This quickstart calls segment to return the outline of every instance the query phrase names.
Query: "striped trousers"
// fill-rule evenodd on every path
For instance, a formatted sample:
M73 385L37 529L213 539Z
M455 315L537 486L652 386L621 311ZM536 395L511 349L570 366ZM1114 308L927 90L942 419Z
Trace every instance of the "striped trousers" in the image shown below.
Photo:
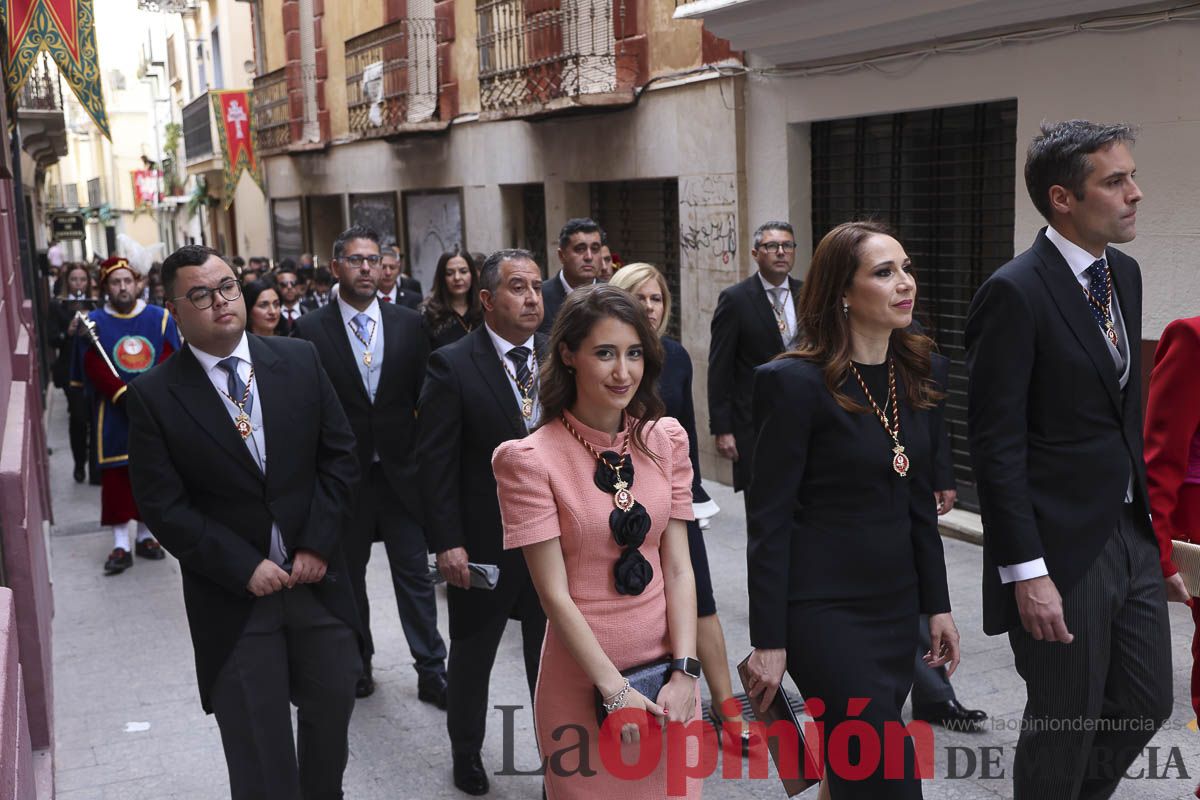
M1124 507L1116 530L1079 583L1062 596L1065 622L1075 640L1070 644L1041 642L1019 627L1009 633L1016 666L1027 687L1027 700L1014 765L1014 800L1094 800L1111 797L1126 770L1172 712L1172 673L1169 623L1163 578L1153 537L1139 531L1129 504Z

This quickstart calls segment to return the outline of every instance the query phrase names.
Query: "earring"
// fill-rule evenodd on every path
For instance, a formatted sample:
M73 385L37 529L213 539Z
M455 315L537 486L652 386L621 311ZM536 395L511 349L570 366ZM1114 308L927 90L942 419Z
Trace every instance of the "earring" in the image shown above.
M848 311L849 307L847 303L843 302L843 312L844 316L848 316Z

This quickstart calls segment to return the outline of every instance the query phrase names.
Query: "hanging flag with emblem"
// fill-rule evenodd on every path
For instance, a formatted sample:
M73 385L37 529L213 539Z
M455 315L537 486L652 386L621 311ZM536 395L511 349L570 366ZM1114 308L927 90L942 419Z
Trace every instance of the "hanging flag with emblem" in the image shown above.
M247 90L228 90L224 91L211 91L213 113L217 116L223 156L225 177L224 208L228 209L233 200L237 183L241 173L245 169L262 190L262 178L255 152L252 104L252 93Z
M95 32L92 0L0 0L0 24L6 32L4 74L10 107L9 119L14 120L17 99L33 68L38 55L44 50L50 54L59 71L99 130L107 138L111 138L101 85Z

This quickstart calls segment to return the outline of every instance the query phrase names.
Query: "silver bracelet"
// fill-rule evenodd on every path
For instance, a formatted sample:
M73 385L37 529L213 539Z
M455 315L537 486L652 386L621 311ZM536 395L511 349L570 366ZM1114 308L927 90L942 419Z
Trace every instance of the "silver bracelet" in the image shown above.
M611 702L607 702L602 699L602 704L606 712L611 713L624 707L628 694L631 690L631 686L627 678L622 688L612 696L613 698Z

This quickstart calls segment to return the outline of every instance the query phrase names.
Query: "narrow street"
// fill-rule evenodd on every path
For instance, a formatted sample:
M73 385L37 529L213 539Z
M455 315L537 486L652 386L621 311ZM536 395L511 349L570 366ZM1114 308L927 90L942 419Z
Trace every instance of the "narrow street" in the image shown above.
M48 426L56 520L51 542L55 605L54 644L57 790L59 800L215 800L228 795L226 770L215 720L200 710L176 560L141 562L119 576L105 577L99 567L111 546L110 533L97 530L99 488L72 482L64 403L55 395ZM371 564L371 594L378 652L375 661L377 693L357 704L351 726L351 755L346 777L346 796L355 800L466 797L452 787L443 712L416 700L416 681L396 613L381 546ZM1011 798L1011 760L1024 696L1006 639L983 636L979 608L980 547L945 538L950 586L966 657L954 682L960 701L993 715L986 732L974 734L936 732L937 779L925 784L926 798ZM1200 740L1187 699L1187 665L1191 621L1184 607L1173 605L1176 711L1135 767L1147 778L1123 783L1120 797L1186 798L1200 779ZM504 717L495 706L523 706L512 717L510 753L518 772L537 766L521 662L519 628L511 625L500 650L491 686L491 711L483 760L493 775L490 798L538 798L539 778L496 774L504 768ZM723 510L707 533L708 552L731 660L735 662L749 651L745 596L744 526L740 498L721 484L708 485ZM776 778L724 780L719 771L705 782L706 799L784 798ZM440 622L445 630L444 595L439 594Z

